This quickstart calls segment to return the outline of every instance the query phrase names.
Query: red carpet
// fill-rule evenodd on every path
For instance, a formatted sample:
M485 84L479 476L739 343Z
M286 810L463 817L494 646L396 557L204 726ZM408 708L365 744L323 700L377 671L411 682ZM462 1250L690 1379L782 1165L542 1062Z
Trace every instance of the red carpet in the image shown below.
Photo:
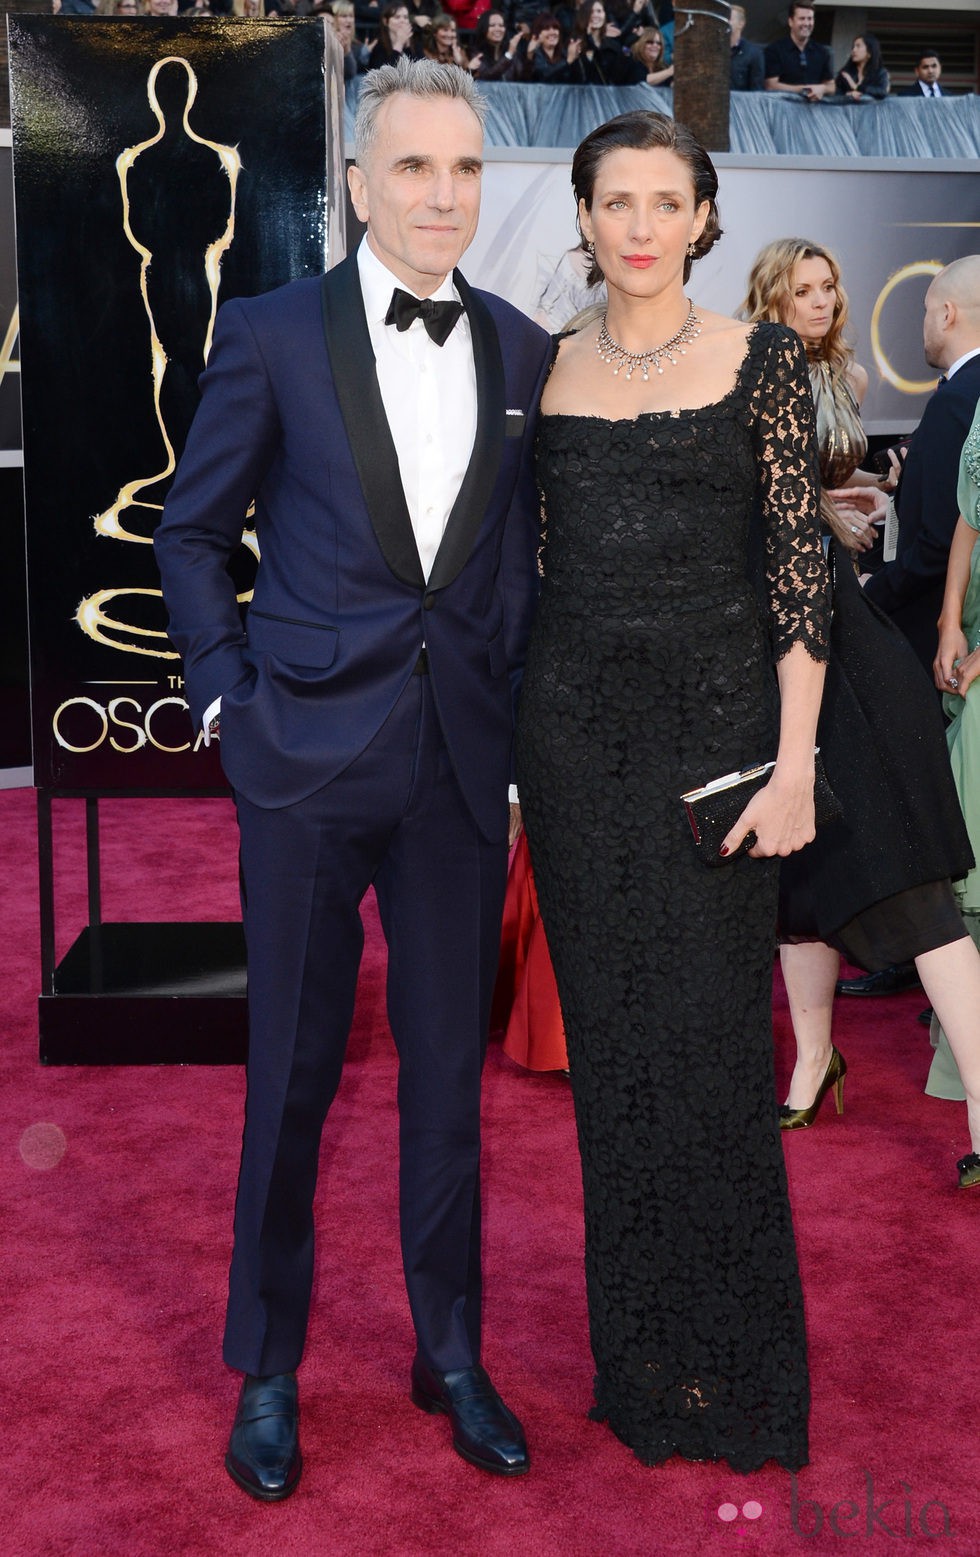
M36 1062L37 933L33 795L0 792L3 879L0 1223L3 1255L0 1320L6 1371L2 1396L2 1557L118 1557L432 1553L448 1557L877 1552L916 1545L963 1557L980 1554L977 1320L980 1193L956 1190L954 1160L967 1149L964 1107L922 1096L929 1052L917 994L879 1002L841 1001L838 1040L850 1063L843 1120L827 1106L816 1127L786 1140L808 1312L813 1381L810 1466L798 1479L796 1507L789 1475L771 1467L744 1479L714 1464L642 1468L604 1427L586 1421L591 1381L581 1263L580 1197L569 1091L559 1078L525 1075L492 1049L486 1076L486 1362L528 1428L534 1465L524 1481L500 1482L467 1466L449 1450L446 1422L422 1416L406 1397L412 1340L398 1262L395 1208L395 1065L383 1018L383 949L372 915L350 1060L323 1152L317 1297L302 1385L305 1475L296 1497L280 1507L257 1506L232 1485L220 1464L238 1385L220 1362L220 1334L244 1078L233 1068L42 1069ZM237 905L231 808L222 801L128 801L103 805L104 916L111 920L231 918ZM81 804L57 805L60 901L65 944L84 922ZM777 989L777 1047L785 1070L788 1021Z

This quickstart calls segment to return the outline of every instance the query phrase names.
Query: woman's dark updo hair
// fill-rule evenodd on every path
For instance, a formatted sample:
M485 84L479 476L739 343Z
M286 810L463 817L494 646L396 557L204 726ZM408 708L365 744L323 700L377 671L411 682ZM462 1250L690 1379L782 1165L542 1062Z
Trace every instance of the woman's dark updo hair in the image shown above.
M708 154L687 127L653 111L635 110L613 118L589 134L581 143L574 154L571 177L575 196L591 211L595 184L601 164L610 153L620 149L650 150L663 149L674 152L687 166L693 183L696 209L705 200L710 204L703 232L694 242L694 253L685 260L684 283L689 279L692 261L708 253L722 233L716 200L718 187L717 174ZM593 286L603 279L603 274L592 255L587 284ZM580 230L580 247L588 254L589 248Z

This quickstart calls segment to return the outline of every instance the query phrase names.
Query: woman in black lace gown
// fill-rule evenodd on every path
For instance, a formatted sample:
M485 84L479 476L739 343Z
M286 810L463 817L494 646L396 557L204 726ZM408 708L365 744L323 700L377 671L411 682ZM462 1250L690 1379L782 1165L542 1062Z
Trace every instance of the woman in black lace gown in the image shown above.
M692 261L719 237L714 168L688 131L655 113L632 112L598 128L579 147L572 169L583 241L608 284L608 314L561 342L541 406L538 467L546 524L543 589L525 673L518 734L518 776L540 901L564 1011L584 1181L590 1334L596 1363L595 1410L642 1460L721 1459L746 1472L773 1458L792 1469L806 1463L808 1391L802 1304L773 1091L770 1005L778 862L813 837L813 747L827 645L826 578L818 531L816 449L806 361L797 337L778 324L746 325L689 306L683 290ZM734 857L709 870L695 851L679 795L699 783L774 754L777 766L722 845ZM769 621L747 576L750 522L760 511L765 537Z

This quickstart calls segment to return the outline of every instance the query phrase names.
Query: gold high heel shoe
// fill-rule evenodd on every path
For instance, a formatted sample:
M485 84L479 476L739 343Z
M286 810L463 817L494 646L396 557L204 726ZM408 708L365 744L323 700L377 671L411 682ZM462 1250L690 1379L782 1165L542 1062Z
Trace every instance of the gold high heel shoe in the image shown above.
M833 1045L830 1061L813 1103L809 1108L797 1109L781 1104L779 1111L780 1128L786 1130L805 1128L813 1123L826 1093L833 1088L838 1116L843 1113L843 1084L847 1069L846 1061L838 1049Z

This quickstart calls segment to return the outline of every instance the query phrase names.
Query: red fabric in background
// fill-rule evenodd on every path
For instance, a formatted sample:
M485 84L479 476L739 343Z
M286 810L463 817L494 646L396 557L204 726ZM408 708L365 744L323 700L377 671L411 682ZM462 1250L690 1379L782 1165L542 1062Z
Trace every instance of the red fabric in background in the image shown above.
M384 1018L383 947L371 904L359 1002L345 1078L330 1119L322 1157L315 1306L301 1384L305 1472L298 1494L280 1507L258 1506L232 1485L221 1465L239 1382L220 1362L220 1341L244 1080L238 1068L41 1068L36 1061L37 925L33 795L0 792L3 905L0 1081L3 1415L2 1557L250 1557L254 1554L436 1554L440 1557L684 1557L704 1553L875 1553L924 1544L919 1514L940 1530L944 1503L953 1529L928 1549L963 1557L980 1553L977 1312L980 1193L955 1189L955 1159L967 1149L964 1107L921 1094L931 1052L916 1018L922 996L840 1003L837 1038L850 1064L842 1120L827 1105L815 1128L787 1136L785 1143L807 1305L812 1371L811 1463L796 1482L772 1465L744 1479L713 1463L642 1468L603 1426L587 1421L591 1377L582 1273L581 1206L570 1092L562 1078L524 1073L491 1047L485 1087L486 1363L529 1429L531 1475L513 1483L481 1474L450 1452L446 1422L417 1412L406 1395L412 1339L399 1265L395 1191L395 1061ZM237 908L234 826L227 802L183 800L104 803L102 860L106 919L228 918ZM85 900L82 805L55 803L63 944L82 926ZM789 1018L776 980L777 1065L784 1085L790 1054Z
M565 1071L568 1065L563 1024L556 983L540 913L526 837L522 831L510 859L501 938L501 954L491 1020L491 1034L500 1035L504 1053L522 1067L534 1071Z

